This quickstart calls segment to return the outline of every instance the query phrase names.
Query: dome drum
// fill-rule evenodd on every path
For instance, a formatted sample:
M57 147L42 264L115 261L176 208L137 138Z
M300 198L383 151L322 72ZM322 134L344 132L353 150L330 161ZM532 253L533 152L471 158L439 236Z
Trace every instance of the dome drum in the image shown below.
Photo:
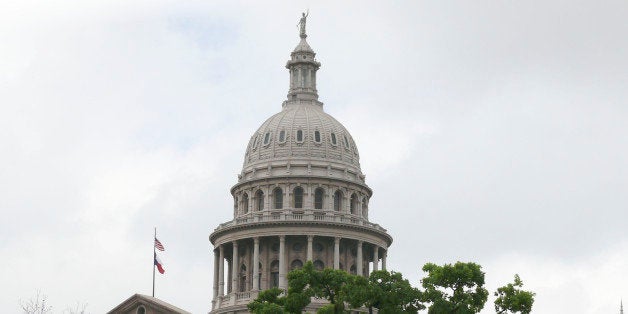
M307 210L313 210L321 214L342 214L350 217L368 220L368 205L372 192L368 187L364 185L321 178L300 178L273 178L266 180L258 180L236 185L232 190L234 201L234 218L238 219L245 215L255 215L269 211L289 210L297 213Z

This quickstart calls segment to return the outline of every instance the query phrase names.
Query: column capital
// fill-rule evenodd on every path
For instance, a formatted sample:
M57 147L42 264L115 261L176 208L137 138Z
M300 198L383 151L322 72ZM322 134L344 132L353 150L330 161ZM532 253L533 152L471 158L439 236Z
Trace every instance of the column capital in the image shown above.
M280 235L279 238L280 242L285 242L285 237L287 236L283 235Z
M335 237L334 240L335 243L339 243L341 239L340 237Z
M253 238L254 240L254 244L259 244L260 239L258 238L260 237L255 237Z
M314 236L312 235L308 235L307 237L307 241L311 242L312 241L313 241Z

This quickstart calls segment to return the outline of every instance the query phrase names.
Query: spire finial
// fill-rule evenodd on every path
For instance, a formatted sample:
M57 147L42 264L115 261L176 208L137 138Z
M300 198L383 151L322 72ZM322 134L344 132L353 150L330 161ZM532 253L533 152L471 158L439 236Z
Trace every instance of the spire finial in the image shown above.
M300 36L301 38L305 38L307 37L306 30L306 20L309 14L309 8L307 11L302 13L302 17L301 17L299 22L296 27L300 27Z

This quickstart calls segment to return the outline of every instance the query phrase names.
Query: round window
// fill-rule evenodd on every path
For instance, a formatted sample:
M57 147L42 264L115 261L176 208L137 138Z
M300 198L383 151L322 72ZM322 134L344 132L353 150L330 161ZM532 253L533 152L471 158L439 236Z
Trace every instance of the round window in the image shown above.
M313 245L314 250L318 252L322 252L324 250L324 246L320 243L316 242L318 243L314 243L314 247Z

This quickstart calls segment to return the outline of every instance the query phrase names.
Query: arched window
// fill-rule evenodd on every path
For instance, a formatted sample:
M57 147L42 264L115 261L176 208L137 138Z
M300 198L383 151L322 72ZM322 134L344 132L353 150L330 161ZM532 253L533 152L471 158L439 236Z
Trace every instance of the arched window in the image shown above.
M314 202L314 208L317 209L322 209L323 207L323 202L324 190L321 188L317 188L315 189Z
M365 197L363 197L362 202L362 217L368 217L368 199Z
M349 141L348 140L346 136L347 135L343 135L344 142L345 146L345 148L349 149L350 147Z
M303 188L300 187L296 187L294 190L294 208L303 208L303 195L304 193Z
M337 142L335 133L331 133L331 141L332 145L335 145L333 146L337 145Z
M245 215L246 214L248 213L249 201L248 194L244 193L242 197L242 211Z
M243 292L247 290L246 284L247 278L246 274L247 276L246 266L243 264L242 263L240 270L240 271L239 292Z
M290 268L292 270L298 269L303 267L303 262L301 260L297 259L292 261Z
M319 271L323 270L325 266L324 267L324 263L320 260L315 260L317 261L314 261L313 265L315 270Z
M320 133L317 129L314 133L314 138L316 143L320 143L321 142L321 138Z
M283 193L281 188L275 188L273 191L273 197L274 205L274 209L282 209L283 207Z
M275 260L270 264L270 268L271 282L270 280L271 287L278 287L279 283L279 262L276 260Z
M340 211L342 207L342 192L339 190L337 190L334 194L334 210L336 211Z
M357 274L357 270L356 265L352 265L350 268L350 272L352 275L356 275Z
M262 211L264 208L264 193L261 191L263 190L258 190L255 195L255 202L256 208L254 208L258 211Z
M296 136L296 141L299 142L303 142L303 132L300 128L298 131L297 129Z
M258 135L256 134L255 133L253 141L252 147L254 150L257 146Z
M357 214L358 200L358 199L355 193L351 195L350 204L350 213L353 214Z
M260 261L259 265L258 282L258 286L261 290L262 288L261 282L262 274L262 264Z
M281 143L285 142L285 130L281 130L279 133L279 137L278 141Z

